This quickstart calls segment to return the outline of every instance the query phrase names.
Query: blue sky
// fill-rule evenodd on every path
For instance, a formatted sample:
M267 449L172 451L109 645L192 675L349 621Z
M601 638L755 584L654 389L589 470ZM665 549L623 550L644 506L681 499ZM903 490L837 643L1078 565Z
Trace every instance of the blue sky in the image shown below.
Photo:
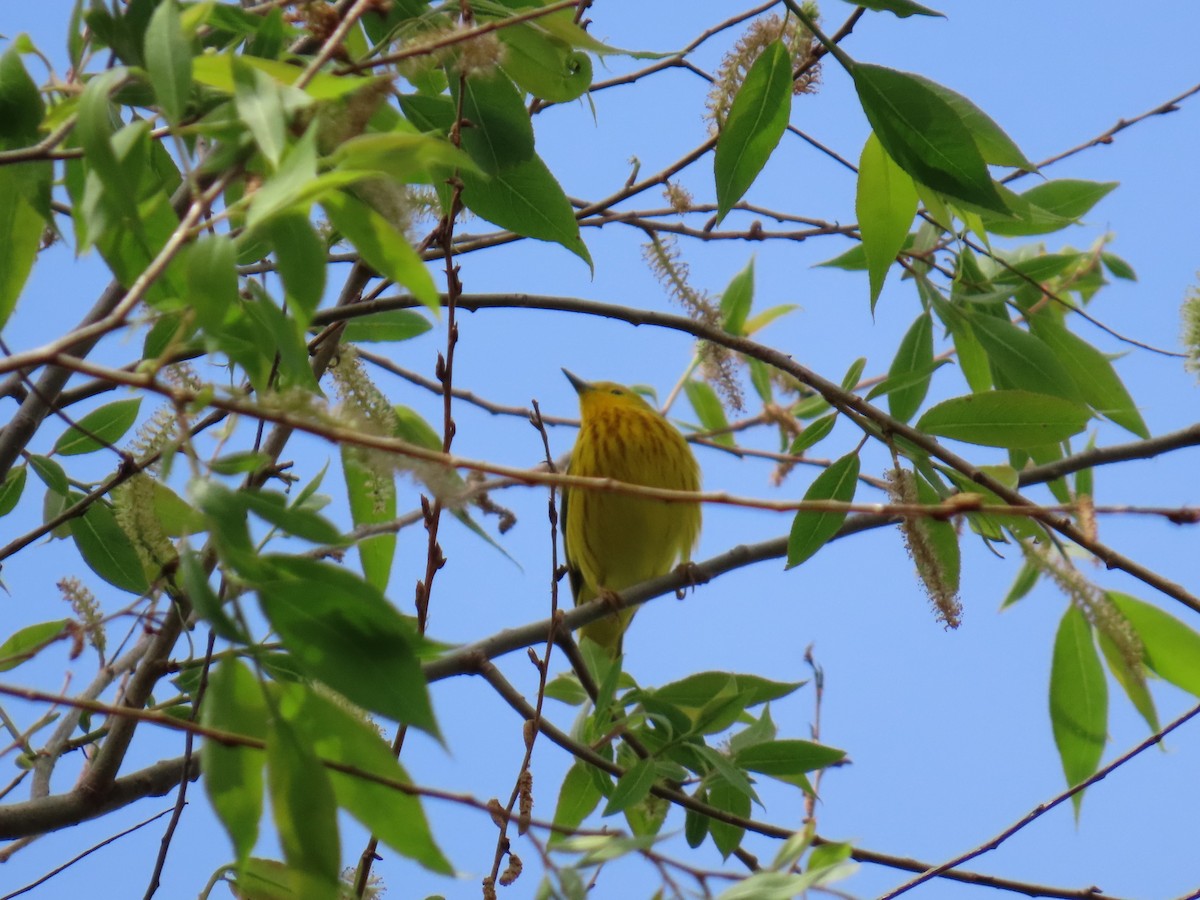
M992 836L1064 787L1046 710L1052 636L1067 601L1044 583L1012 610L996 611L1018 568L1015 552L1001 560L964 534L963 626L948 633L934 619L895 531L878 530L837 542L793 572L774 561L722 577L681 602L661 598L640 612L626 640L627 668L644 684L661 684L699 669L727 669L791 681L809 677L802 656L810 643L827 676L821 739L848 752L854 762L823 780L819 832L877 851L938 863ZM867 15L844 46L856 58L923 74L968 96L1004 127L1032 160L1040 160L1077 145L1193 86L1200 7L1177 4L952 2L940 4L947 20ZM1062 806L969 868L1011 878L1139 898L1178 897L1198 888L1200 727L1194 723L1088 792L1079 822ZM1157 346L1178 349L1179 305L1200 268L1195 212L1200 196L1194 149L1200 145L1200 101L1193 97L1177 113L1151 119L1048 170L1050 176L1122 182L1078 227L1047 239L1048 249L1088 246L1107 231L1140 280L1106 287L1090 310L1114 329ZM848 239L831 237L798 244L682 243L695 283L717 294L753 254L757 269L756 309L784 302L801 306L761 336L835 381L861 355L868 375L885 372L899 337L919 311L912 285L890 281L872 318L865 277L812 266L849 248ZM520 405L535 397L547 413L574 414L574 393L558 371L563 364L586 378L652 384L663 397L689 362L693 346L681 335L572 316L514 311L463 314L455 382L496 402ZM604 197L624 183L635 155L644 174L660 169L705 139L704 84L681 69L594 96L595 114L584 102L548 109L535 122L539 150L571 196ZM542 491L530 489L497 495L520 519L503 543L522 570L452 522L443 531L448 564L435 582L431 632L444 640L464 641L545 615L550 552ZM564 251L537 243L485 251L461 263L465 291L562 294L676 312L639 258L640 233L611 226L583 232L596 262L596 275ZM507 798L523 750L519 720L481 683L464 678L435 686L433 694L449 752L417 735L402 758L419 783ZM854 222L854 175L789 134L746 199L831 221ZM429 803L435 833L465 880L447 886L388 854L378 866L392 897L473 897L491 860L495 828L477 812ZM95 262L56 248L42 262L4 338L16 349L34 346L83 314L101 282ZM592 33L617 46L667 52L741 6L710 2L597 0ZM1155 435L1195 422L1195 380L1173 359L1133 350L1081 324L1077 331L1111 354ZM165 819L89 856L31 897L73 896L102 882L111 896L141 895ZM1198 504L1195 449L1096 473L1098 503ZM53 581L83 569L61 544L48 544L6 563L5 621L21 624L62 616ZM1105 542L1195 590L1197 575L1195 533L1156 520L1108 517L1100 522ZM231 849L195 788L164 875L161 897L194 896ZM16 888L110 835L170 806L166 797L40 840L0 867L0 887ZM830 64L820 93L795 102L791 122L854 161L868 132L847 76ZM522 419L502 420L460 405L455 449L465 456L531 466L541 458L540 440ZM706 488L771 497L800 497L813 473L800 469L778 490L769 485L770 465L700 449ZM711 507L697 557L787 532L786 516ZM5 4L0 33L26 32L57 61L71 3ZM390 596L404 607L424 566L424 534L414 528L401 534ZM632 860L603 871L594 897L647 896L656 873ZM566 758L544 741L534 757L536 813L549 817ZM1109 759L1143 739L1145 727L1112 685ZM807 687L771 709L782 736L807 737L814 697ZM796 826L805 812L799 792L764 783L761 819ZM444 340L444 321L425 337L391 348L400 364L428 373ZM1126 578L1080 562L1101 584L1158 603L1196 628L1195 618ZM893 869L865 865L845 890L869 898L906 879ZM392 398L435 418L438 401L401 382L380 380ZM180 738L141 730L136 750L144 760L180 753ZM1190 707L1195 700L1161 683L1154 688L1164 722ZM698 200L712 200L710 157L680 176ZM939 883L912 892L923 900L988 894L986 888ZM316 472L329 447L300 441L293 450L299 469ZM842 425L819 449L831 457L853 450L859 436ZM503 670L527 692L536 684L524 655L515 653ZM694 61L711 72L733 38L726 34L704 46ZM966 391L958 374L944 368L934 386L939 398ZM66 658L46 659L42 684L57 690ZM357 858L364 837L348 826L342 850L348 866ZM3 534L32 526L40 510L2 520ZM836 28L851 6L826 0L823 21ZM888 463L877 448L867 448L863 470L877 475ZM104 358L124 362L140 345L112 342ZM568 451L574 433L552 430L554 452ZM625 59L597 65L597 78L627 70ZM506 896L533 896L532 870ZM565 728L575 712L552 703L549 712ZM1098 444L1127 440L1116 428L1100 428ZM748 849L769 860L773 844L749 839ZM713 867L720 861L709 847L692 860ZM636 209L663 205L655 193L634 201ZM115 608L122 600L99 584L96 591ZM536 852L516 844L531 870ZM80 661L73 687L91 677ZM678 837L666 849L687 857Z

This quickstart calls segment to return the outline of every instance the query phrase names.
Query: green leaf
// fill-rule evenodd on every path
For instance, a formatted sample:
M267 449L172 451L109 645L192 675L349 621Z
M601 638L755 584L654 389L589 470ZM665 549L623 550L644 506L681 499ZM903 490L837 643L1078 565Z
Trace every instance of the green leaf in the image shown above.
M245 288L251 299L241 305L245 316L236 328L228 328L220 336L219 344L245 367L256 390L263 394L269 389L265 381L273 375L279 375L275 387L282 389L298 388L308 393L318 393L318 386L310 364L304 332L295 319L287 317L258 281L247 280Z
M0 644L0 672L8 671L35 657L43 648L63 637L74 623L65 619L36 624L20 629Z
M281 7L273 7L256 23L257 27L251 31L253 38L245 46L246 55L268 59L274 59L281 55L285 37L282 11ZM299 37L299 31L289 27L288 32L289 39ZM346 41L347 50L352 43L354 38L348 34Z
M222 234L203 234L188 249L186 259L188 307L194 311L201 326L212 335L219 334L236 310L238 297L238 278L236 266L236 251L232 239Z
M695 744L688 747L699 762L689 766L694 771L705 776L710 783L713 773L734 789L744 794L748 799L761 805L761 801L754 789L752 780L748 772L734 762L732 756L704 744Z
M645 836L625 837L615 834L594 834L570 837L562 843L563 849L570 852L580 852L584 854L578 865L582 866L595 866L621 858L650 848L655 842L654 836ZM587 894L580 894L580 900Z
M219 637L238 643L249 644L251 640L241 623L227 614L220 599L208 582L208 576L195 550L186 549L180 554L179 565L179 584L198 616L209 623L213 630Z
M354 245L365 261L382 275L407 287L420 302L436 312L440 306L440 298L429 270L403 234L375 210L343 192L335 192L324 197L321 203L334 226Z
M37 142L45 111L45 106L37 86L26 70L18 46L10 45L0 57L0 149L14 149L28 146Z
M336 801L329 775L316 757L312 747L279 718L270 718L267 745L267 781L273 816L288 866L303 876L299 879L291 879L294 896L299 900L330 900L338 894L338 877L341 867Z
M314 510L296 505L289 505L287 496L278 492L261 490L240 492L240 499L247 509L285 533L318 544L337 545L345 542L338 528Z
M518 90L503 72L493 69L487 72L477 72L465 78L461 100L463 117L470 122L472 127L462 129L462 147L486 174L492 175L535 158L534 135L530 117ZM450 83L453 97L458 100L459 78L453 78Z
M586 53L573 49L568 43L552 37L530 23L513 23L499 30L498 35L507 49L500 66L522 89L543 100L559 103L573 100L583 95L591 85L593 70L590 58Z
M196 81L207 85L227 94L235 94L237 87L236 67L244 66L266 75L276 84L290 86L306 72L303 68L281 60L273 60L229 52L197 56L193 62L193 76ZM370 78L347 75L335 75L325 72L318 72L309 82L303 93L316 100L332 100L361 89L370 82ZM251 24L255 30L261 26L261 18Z
M699 847L709 832L710 818L689 808L685 811L685 838L690 848L695 849ZM701 803L707 803L707 793L701 784L692 796Z
M844 751L803 740L788 739L771 741L755 744L737 753L733 761L739 767L787 781L795 777L836 764L844 760L846 756Z
M402 784L411 784L410 778L376 728L362 717L343 708L304 684L282 684L281 708L285 717L319 759L351 766L357 771ZM453 868L436 845L418 797L365 778L328 769L327 772L337 803L391 848L434 872L447 875L453 874Z
M779 318L801 308L795 304L780 304L768 308L748 319L744 327L744 334L748 336L755 334Z
M205 527L204 517L181 497L160 481L152 481L151 510L164 530L170 538L181 538L185 535L202 533Z
M448 134L456 118L456 105L448 95L432 96L425 94L399 94L397 99L402 112L412 124L423 132L433 132L443 136Z
M379 590L347 570L331 564L298 557L270 556L263 558L269 569L257 586L264 613L299 666L359 705L437 736L437 729L417 655L420 640L413 625L390 605Z
M971 328L987 353L997 384L1003 383L1007 387L1056 396L1075 402L1083 400L1081 393L1070 373L1052 349L1037 336L1020 328L1007 319L982 314L970 316Z
M87 453L115 444L134 425L140 408L141 398L130 398L109 403L88 413L61 435L54 445L53 452L61 456L69 456Z
M590 254L581 238L573 207L555 178L542 160L536 155L530 159L487 178L464 171L461 175L464 185L462 200L468 209L497 226L530 238L558 243L592 266Z
M263 226L263 233L270 243L275 255L278 273L285 289L291 311L302 328L307 328L323 296L326 282L326 245L306 216L297 212L283 214L272 218Z
M327 882L316 878L309 873L275 860L251 857L238 867L237 871L224 876L234 894L244 900L297 900L301 898L328 900L336 896Z
M867 362L867 357L857 357L850 366L841 381L841 387L847 391L851 391L855 389L858 384Z
M1105 632L1098 630L1097 635L1099 645L1108 668L1135 708L1145 721L1152 732L1160 730L1160 726L1154 702L1147 685L1145 672L1139 659L1135 665L1131 665L1114 642Z
M851 859L853 848L852 844L843 842L836 843L825 843L813 848L808 858L808 867L809 871L830 867Z
M1038 168L1025 157L1019 148L1001 128L969 99L936 82L919 75L911 75L940 97L955 111L970 133L984 161L989 164L1016 168L1036 172Z
M720 128L714 159L714 172L718 205L718 224L741 198L756 178L780 140L789 120L793 85L790 55L781 41L775 40L764 49L751 67L731 104L727 118Z
M760 360L750 358L748 362L751 382L760 399L765 403L774 403L774 393L771 381L770 368Z
M238 863L244 863L257 841L263 802L263 770L265 755L261 750L235 745L225 745L211 738L204 738L200 752L204 787L219 819L231 838ZM247 665L235 657L228 657L218 663L211 674L205 700L201 707L201 722L206 728L261 740L266 740L268 714L260 685Z
M925 399L934 365L933 352L932 316L927 310L913 322L901 342L889 370L888 380L899 380L908 376L917 376L907 387L898 387L888 392L888 405L891 416L902 422L908 422L916 413Z
M392 521L396 517L397 495L394 478L367 464L359 450L348 445L341 445L342 466L352 520L356 526ZM357 545L364 578L379 591L385 591L389 582L397 540L395 533L383 533L357 541Z
M1149 431L1132 398L1117 374L1110 360L1097 349L1070 331L1047 310L1030 317L1030 325L1034 334L1048 346L1069 373L1083 399L1100 414L1145 440L1150 437Z
M1114 254L1105 252L1101 254L1101 259L1106 269L1115 277L1131 281L1137 281L1135 270L1123 259Z
M596 787L585 763L576 761L567 772L560 789L553 820L555 826L574 831L595 809L601 798L601 793ZM561 831L551 832L548 842L551 847L561 844L565 837Z
M808 889L836 879L849 872L843 873L814 870L810 867L808 871L801 873L767 870L758 871L737 882L717 896L716 900L784 900L807 895Z
M1058 179L1040 183L1021 195L1024 199L1040 208L1059 216L1071 219L1077 219L1087 213L1102 199L1119 186L1119 182L1098 182L1069 179Z
M1044 282L1073 270L1077 271L1082 266L1091 266L1090 254L1074 252L1042 253L1025 258L1020 258L1008 261L997 270L994 278L997 283L1016 285L1020 287L1032 287L1029 282Z
M751 810L751 798L723 778L717 777L712 779L708 786L708 802L713 807L742 818L749 818ZM715 819L710 819L708 825L713 841L723 858L727 858L740 844L745 831L743 827L726 823Z
M113 144L113 127L110 110L109 93L128 77L127 71L115 67L88 81L79 103L75 133L84 151L84 157L90 173L94 172L102 185L104 200L118 210L120 215L129 220L137 219L137 181L119 162Z
M10 469L3 482L0 482L0 517L6 515L14 509L22 496L27 477L27 468L24 464Z
M1088 410L1081 405L1058 397L1018 390L997 390L949 399L932 407L917 422L917 428L929 434L979 445L1020 449L1036 448L1063 440L1084 430L1090 418Z
M857 182L856 211L869 273L871 310L875 307L887 274L908 238L910 226L917 211L918 199L912 178L891 159L873 132L868 138L861 155Z
M745 329L746 321L753 303L754 289L754 261L753 256L745 267L732 278L722 295L720 307L723 329L732 335L743 335L747 333Z
M816 264L816 267L825 267L836 268L848 271L865 271L869 268L865 252L861 240L851 248L835 257ZM910 242L905 242L907 247Z
M145 36L144 53L150 82L154 89L161 109L170 124L177 125L183 117L191 90L193 57L190 44L182 29L178 7L174 0L165 0L158 5L151 17Z
M618 779L602 815L608 816L624 810L628 807L639 802L647 796L656 779L656 767L653 758L640 759L626 770L626 772Z
M886 11L891 12L899 18L905 18L916 15L935 17L947 17L942 13L931 9L909 0L845 0L852 5L876 11Z
M231 62L234 87L234 97L238 115L253 137L260 150L274 169L278 167L287 141L287 118L278 86L273 79L260 70L249 65L246 57L234 57Z
M862 106L875 133L890 157L915 180L951 196L1000 213L1008 213L1007 208L991 178L971 130L961 114L926 79L876 65L855 63L851 71Z
M801 510L797 513L793 521L788 541L787 568L795 567L810 558L836 534L846 518L846 512L818 512ZM829 500L849 502L854 498L859 472L859 460L856 453L850 453L836 461L813 481L805 495L804 500Z
M576 676L572 673L561 673L546 684L545 696L573 706L581 706L589 699L587 694Z
M54 460L49 457L33 454L28 459L29 465L37 476L51 491L65 496L70 491L70 484L64 469Z
M252 195L246 217L251 233L240 242L257 251L256 230L273 217L285 212L298 212L307 217L312 203L350 183L361 180L364 176L361 172L332 171L317 175L317 129L314 125L287 149L277 170ZM250 258L257 258L268 249L264 245L260 252L254 252Z
M268 454L255 451L243 451L230 454L214 460L210 463L210 469L214 474L231 475L244 474L254 472L273 461Z
M404 184L413 183L436 183L439 176L444 179L453 169L465 169L482 172L471 157L441 136L427 133L413 134L402 130L383 133L372 133L356 136L339 145L331 156L338 169L350 172L357 171L377 172Z
M927 387L933 373L943 366L950 364L950 359L943 358L935 361L923 368L886 377L872 388L865 397L868 401L880 396L885 396L895 392L907 390L914 386L923 384Z
M0 167L0 246L4 247L4 265L0 267L0 329L7 322L23 290L37 256L45 224L42 218L28 200L16 167Z
M1091 210L1096 203L1118 186L1117 182L1096 182L1065 179L1044 182L1017 196L1019 201L1009 203L1019 215L1017 220L984 214L983 221L990 233L1003 236L1029 236L1055 232L1074 222Z
M630 830L636 838L643 839L648 838L652 839L659 835L667 815L671 808L671 803L653 794L649 794L639 802L625 807L623 813Z
M710 671L691 675L663 686L654 691L654 696L663 702L672 704L686 711L699 711L732 680L738 695L747 708L787 696L802 686L806 682L776 682L758 676L717 671Z
M1090 777L1097 769L1107 738L1107 685L1092 636L1092 630L1083 613L1073 606L1069 606L1060 624L1055 641L1050 682L1050 714L1054 736L1068 785L1074 786ZM1082 798L1080 793L1071 797L1077 816Z
M777 734L777 728L770 715L770 705L767 704L758 718L753 720L750 725L730 737L728 747L731 753L735 756L743 750L751 746L774 740Z
M722 405L714 389L707 383L689 378L684 384L686 394L704 430L715 433L709 438L716 443L729 447L736 446L733 436L728 430L729 424Z
M793 455L799 455L826 437L832 430L836 422L838 415L836 412L817 419L808 424L794 441L789 449L789 453Z
M343 333L343 340L351 343L394 342L404 341L428 332L433 327L426 317L409 310L391 310L354 318L348 320Z
M1007 608L1025 597L1036 585L1041 575L1041 569L1034 565L1026 562L1022 567L1001 604L1001 609Z
M102 502L93 502L82 516L72 518L68 524L73 538L86 564L104 580L116 587L136 595L144 594L150 587L142 562L129 538L121 528L112 509ZM82 499L82 495L70 494L67 501L72 504Z
M1128 595L1116 592L1105 592L1107 596L1134 628L1143 646L1146 665L1163 679L1200 698L1200 635L1178 619L1153 606Z

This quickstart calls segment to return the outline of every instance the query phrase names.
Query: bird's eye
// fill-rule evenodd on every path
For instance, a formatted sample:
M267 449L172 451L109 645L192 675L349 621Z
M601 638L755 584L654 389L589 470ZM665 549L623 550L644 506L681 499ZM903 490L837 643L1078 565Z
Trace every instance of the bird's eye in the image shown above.
M618 396L624 395L624 391L620 389L613 389L609 392L613 395Z

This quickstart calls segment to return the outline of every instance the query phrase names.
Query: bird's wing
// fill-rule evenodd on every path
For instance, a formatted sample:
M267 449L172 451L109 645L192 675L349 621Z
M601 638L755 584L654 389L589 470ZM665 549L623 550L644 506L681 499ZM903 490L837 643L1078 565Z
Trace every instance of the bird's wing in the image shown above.
M573 562L571 550L568 540L568 514L570 490L565 488L562 492L562 499L560 513L560 530L562 535L564 552L572 594L577 604L583 587L583 578L582 573L578 566Z

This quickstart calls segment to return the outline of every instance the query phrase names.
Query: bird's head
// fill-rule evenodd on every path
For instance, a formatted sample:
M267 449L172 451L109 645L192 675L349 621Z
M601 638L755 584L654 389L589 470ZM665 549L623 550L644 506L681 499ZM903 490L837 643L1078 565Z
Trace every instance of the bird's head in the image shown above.
M562 370L579 395L581 414L585 420L593 415L609 410L626 409L652 413L656 411L643 397L629 387L616 383L607 381L587 382L567 370Z

